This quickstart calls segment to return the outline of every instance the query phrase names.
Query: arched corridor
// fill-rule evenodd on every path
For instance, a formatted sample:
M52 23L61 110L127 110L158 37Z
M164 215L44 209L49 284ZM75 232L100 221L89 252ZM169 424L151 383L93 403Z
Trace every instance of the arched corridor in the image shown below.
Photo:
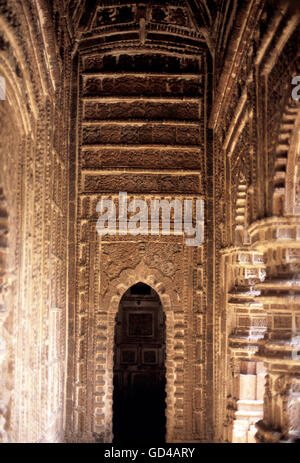
M298 442L300 437L300 79L300 4L293 0L92 0L0 0L0 442L137 443L213 443Z

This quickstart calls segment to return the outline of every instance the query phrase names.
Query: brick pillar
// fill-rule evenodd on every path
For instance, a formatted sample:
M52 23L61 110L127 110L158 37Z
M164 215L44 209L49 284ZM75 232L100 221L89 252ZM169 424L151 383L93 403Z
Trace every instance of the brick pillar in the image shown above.
M264 418L256 424L257 429L256 440L260 442L267 442L294 441L300 438L300 218L270 218L253 225L251 231L254 247L264 253L267 269L267 279L255 287L262 293L255 299L264 305L264 309L267 315L267 331L264 339L259 341L259 350L255 357L264 361L267 371L264 399Z
M227 296L228 338L228 355L230 359L227 377L230 385L227 389L227 406L225 426L226 435L225 440L229 442L253 442L254 436L254 423L263 417L263 403L260 391L260 387L264 371L260 362L256 361L255 354L258 349L258 341L263 338L266 328L266 316L262 303L256 301L256 297L261 293L254 286L265 278L265 268L262 254L251 250L249 247L231 249L227 251L227 271L230 271L231 279L230 287Z

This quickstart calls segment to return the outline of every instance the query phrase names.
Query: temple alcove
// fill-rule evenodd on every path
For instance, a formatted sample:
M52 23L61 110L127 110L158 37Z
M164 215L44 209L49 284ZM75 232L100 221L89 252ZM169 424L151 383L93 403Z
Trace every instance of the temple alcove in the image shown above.
M165 315L158 295L151 287L142 283L138 283L129 289L122 298L116 318L114 358L113 424L114 442L118 443L123 442L164 442L166 430L165 407Z

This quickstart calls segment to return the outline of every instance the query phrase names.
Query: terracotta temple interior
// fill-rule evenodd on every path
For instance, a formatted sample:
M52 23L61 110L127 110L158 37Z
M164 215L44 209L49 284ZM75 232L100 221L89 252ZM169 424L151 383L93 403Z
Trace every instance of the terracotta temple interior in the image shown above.
M0 0L0 443L122 443L126 442L211 443L300 442L300 0ZM98 234L99 200L114 201L120 210L119 192L127 192L129 201L204 200L204 241L198 246L186 246L184 233L137 234Z

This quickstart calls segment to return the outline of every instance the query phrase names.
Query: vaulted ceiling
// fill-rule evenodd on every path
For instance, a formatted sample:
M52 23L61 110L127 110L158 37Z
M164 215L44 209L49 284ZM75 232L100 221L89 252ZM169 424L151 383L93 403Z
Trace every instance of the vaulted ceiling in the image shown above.
M66 8L70 17L74 22L77 27L84 22L89 15L94 12L95 8L120 4L126 5L133 4L149 5L163 6L173 2L163 0L133 1L112 1L88 0L66 0ZM218 0L185 0L175 3L186 4L191 9L200 27L208 27L212 26L217 8Z
M125 24L137 22L143 17L145 17L146 22L166 24L193 29L198 33L202 35L211 51L213 46L213 32L219 6L224 1L216 0L183 0L179 1L151 0L145 1L108 0L104 1L96 0L65 0L65 13L69 20L77 40L79 40L83 33L92 28L97 28L113 24Z

